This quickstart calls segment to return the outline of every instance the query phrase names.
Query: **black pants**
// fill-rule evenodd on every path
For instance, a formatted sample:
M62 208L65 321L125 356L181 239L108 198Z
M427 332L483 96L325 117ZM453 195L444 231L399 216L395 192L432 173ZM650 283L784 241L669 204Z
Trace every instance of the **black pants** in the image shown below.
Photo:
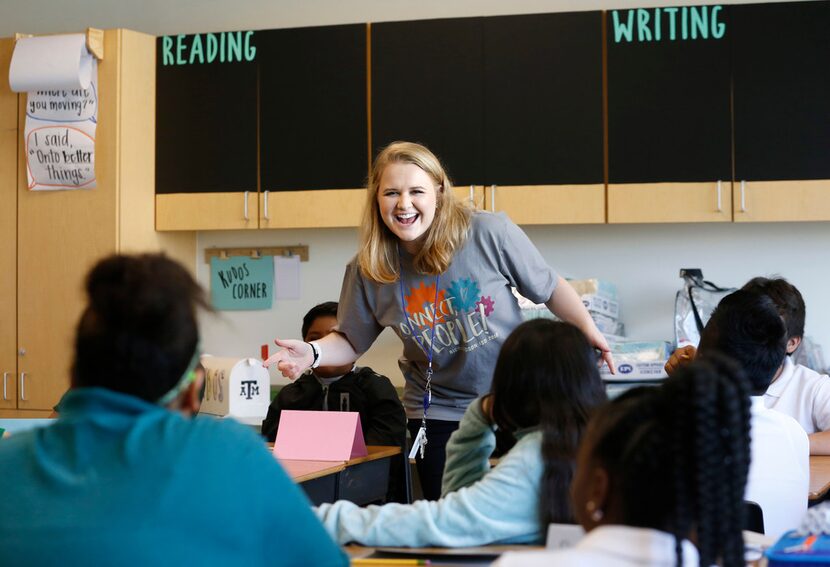
M459 426L459 422L452 421L431 420L427 419L427 436L428 442L425 449L425 456L422 460L419 451L416 457L416 466L425 500L436 500L440 498L443 472L446 459L446 446L450 436ZM421 419L416 420L409 420L407 426L412 440L415 439L421 426Z

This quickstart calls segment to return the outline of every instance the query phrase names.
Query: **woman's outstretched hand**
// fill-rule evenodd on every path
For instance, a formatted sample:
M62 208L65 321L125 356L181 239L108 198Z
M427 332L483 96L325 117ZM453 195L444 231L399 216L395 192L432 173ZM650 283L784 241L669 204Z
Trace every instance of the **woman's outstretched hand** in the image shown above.
M273 343L282 348L266 360L263 365L267 368L275 364L284 377L294 380L313 364L313 353L311 345L303 341L289 339L285 340L275 339Z

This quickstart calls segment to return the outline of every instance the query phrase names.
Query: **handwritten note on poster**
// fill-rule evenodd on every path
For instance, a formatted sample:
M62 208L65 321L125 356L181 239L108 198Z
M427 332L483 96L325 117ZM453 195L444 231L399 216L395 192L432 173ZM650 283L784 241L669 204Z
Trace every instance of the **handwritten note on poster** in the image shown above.
M60 190L90 188L96 187L94 150L98 110L97 62L93 59L92 77L89 88L41 90L28 93L26 108L25 153L27 161L28 187L32 190Z
M263 310L271 308L273 300L274 274L273 256L266 256L256 259L244 256L222 259L215 257L211 258L211 303L216 310Z

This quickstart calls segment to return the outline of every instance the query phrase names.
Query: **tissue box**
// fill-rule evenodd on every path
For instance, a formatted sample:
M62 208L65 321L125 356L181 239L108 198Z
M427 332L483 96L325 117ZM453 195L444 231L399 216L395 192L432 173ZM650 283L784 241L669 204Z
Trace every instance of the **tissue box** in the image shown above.
M609 345L617 367L617 374L613 376L605 365L600 370L601 377L606 380L655 380L667 377L664 366L670 355L670 344L665 341L631 341L627 342L614 342Z
M266 416L270 401L270 387L269 372L262 366L262 361L252 358L227 358L204 356L201 361L205 369L205 378L206 382L204 398L199 413L220 416L227 416L239 418L257 418L262 419Z

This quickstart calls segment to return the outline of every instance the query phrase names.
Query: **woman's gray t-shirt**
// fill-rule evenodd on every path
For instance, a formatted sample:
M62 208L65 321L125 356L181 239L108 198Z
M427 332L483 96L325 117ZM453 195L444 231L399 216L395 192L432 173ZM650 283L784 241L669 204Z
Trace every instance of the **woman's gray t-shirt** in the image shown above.
M493 372L501 345L514 328L523 320L511 287L535 303L545 303L554 292L558 277L526 235L502 213L475 212L466 242L455 254L449 268L439 276L433 355L432 400L427 414L430 419L459 421L468 405L475 399L489 391ZM361 355L367 350L385 327L391 327L403 342L404 349L399 364L405 380L404 402L408 419L420 419L423 414L423 396L436 292L436 277L415 273L412 268L412 256L402 251L403 286L408 322L404 317L400 283L379 284L362 277L356 258L346 267L338 312L338 329ZM422 341L413 340L411 329Z

